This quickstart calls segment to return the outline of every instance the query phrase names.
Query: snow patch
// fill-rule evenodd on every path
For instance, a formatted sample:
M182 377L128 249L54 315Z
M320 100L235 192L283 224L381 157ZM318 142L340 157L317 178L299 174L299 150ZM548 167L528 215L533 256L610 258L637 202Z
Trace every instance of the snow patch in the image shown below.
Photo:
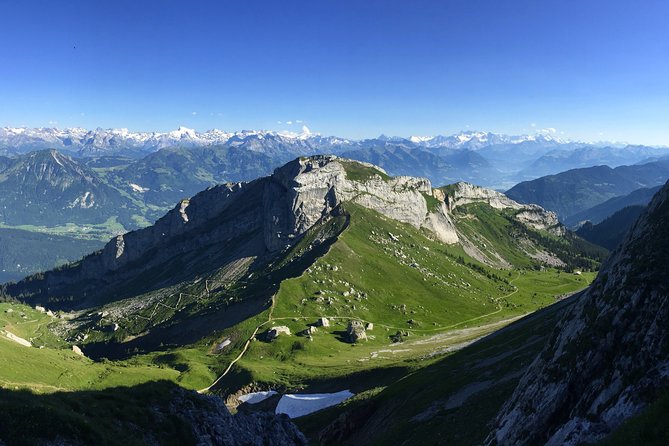
M189 200L182 200L180 207L179 212L184 223L186 223L189 221L188 216L186 213L186 208L187 208L189 204Z
M355 395L347 389L336 393L312 394L286 394L282 396L276 408L275 413L278 414L282 413L287 415L291 418L297 418L338 404Z
M149 188L145 188L139 185L133 183L129 183L130 187L136 192L142 193L146 192L150 190Z
M278 393L275 391L271 390L269 391L264 391L249 393L238 397L239 401L250 404L256 404L261 402Z

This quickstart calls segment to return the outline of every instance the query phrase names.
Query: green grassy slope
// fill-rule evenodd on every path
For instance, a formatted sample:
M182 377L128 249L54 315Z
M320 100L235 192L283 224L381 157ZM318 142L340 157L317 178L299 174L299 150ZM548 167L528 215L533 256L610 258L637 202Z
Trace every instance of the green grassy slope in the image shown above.
M413 445L438 444L461 445L481 444L488 432L487 426L516 385L523 371L538 352L560 316L572 300L566 300L528 316L489 336L457 352L440 359L433 359L429 364L402 379L359 395L348 403L297 420L298 425L310 438L314 444L372 444L377 445L394 444Z
M579 269L594 270L608 254L606 249L588 242L567 231L563 237L530 228L514 219L515 210L497 210L484 203L473 203L456 208L453 217L457 228L493 264L500 262L500 258L516 267L527 268L538 268L541 264L537 259L541 253L551 253L565 263L564 268L568 270Z
M443 356L510 323L521 316L554 303L557 297L588 286L593 273L577 275L553 269L540 270L533 261L527 261L507 231L508 219L476 207L469 209L499 248L513 263L514 269L494 269L469 257L461 247L444 245L428 233L348 202L330 218L314 226L290 249L273 258L251 259L205 272L191 280L129 297L57 320L20 304L0 304L0 328L33 342L34 347L25 347L0 334L0 355L10 366L0 368L0 386L49 393L56 391L79 392L62 404L75 404L76 395L85 399L107 394L108 388L167 380L189 389L206 389L228 370L211 390L224 396L253 384L262 388L334 391L349 388L358 395L351 405L435 365ZM354 345L346 342L344 332L350 319L374 324L366 341ZM263 334L274 325L287 325L293 334L266 343ZM310 337L299 335L320 317L330 318L331 327L319 327ZM166 265L163 271L151 271L135 280L150 281L168 274L180 265ZM77 355L69 349L74 341L98 362ZM467 383L453 378L451 390ZM202 248L215 255L216 246ZM58 336L46 327L57 328Z
M356 376L357 390L369 388L378 370L399 368L407 370L422 366L421 359L442 348L480 336L501 326L504 322L555 302L555 297L586 287L592 278L592 274L576 275L554 270L537 271L530 269L501 270L488 267L471 259L457 246L447 246L432 239L429 234L352 204L345 204L351 222L325 255L319 258L301 275L281 282L271 314L267 312L258 332L258 340L253 342L232 373L221 382L219 391L226 392L251 382L290 388L309 386L314 389L327 388L349 376ZM368 332L369 340L353 346L345 341L344 332L349 321L355 319L373 323L374 328ZM284 324L291 330L292 336L282 336L270 343L262 341L262 334L271 327ZM319 327L311 338L298 335L322 316L331 320L331 327ZM399 332L405 343L394 343ZM456 332L452 337L442 335Z

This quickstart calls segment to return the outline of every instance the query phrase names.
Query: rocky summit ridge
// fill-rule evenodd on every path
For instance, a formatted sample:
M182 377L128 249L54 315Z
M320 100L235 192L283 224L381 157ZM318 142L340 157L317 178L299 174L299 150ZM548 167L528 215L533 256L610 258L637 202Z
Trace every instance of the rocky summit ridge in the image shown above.
M629 417L637 414L666 391L669 381L669 308L667 304L669 281L666 271L669 238L665 225L669 218L669 185L665 185L652 200L648 209L633 226L623 242L610 256L592 285L563 317L540 354L522 377L513 395L497 416L493 433L488 437L487 444L529 444L572 445L597 442L619 427Z
M264 259L290 246L318 221L329 218L343 202L351 202L378 212L386 217L430 231L441 241L450 244L457 243L461 236L452 221L450 212L459 204L483 199L493 207L514 209L517 220L535 228L547 229L559 226L554 215L537 206L519 204L497 192L462 183L449 190L448 197L441 189L434 189L428 179L403 176L391 178L380 168L370 164L336 157L336 155L300 157L275 170L272 175L246 183L228 183L209 188L189 199L183 200L152 226L115 237L101 251L88 256L77 263L61 269L34 276L8 288L11 294L26 293L37 301L65 299L69 302L94 299L117 287L119 281L128 282L146 271L171 261L209 255L213 249L221 264L243 258ZM220 246L236 246L222 250Z

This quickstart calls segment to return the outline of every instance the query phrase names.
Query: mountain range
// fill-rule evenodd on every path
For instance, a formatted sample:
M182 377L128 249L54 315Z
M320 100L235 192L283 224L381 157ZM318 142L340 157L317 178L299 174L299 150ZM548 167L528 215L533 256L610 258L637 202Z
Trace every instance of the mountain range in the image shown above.
M52 149L77 157L121 156L139 158L165 148L201 148L213 146L244 149L237 152L248 158L270 159L275 168L297 156L307 156L320 153L329 153L369 162L379 162L381 166L396 175L419 175L423 170L434 183L443 183L447 178L453 180L476 180L477 184L499 188L505 188L521 181L574 168L606 163L613 167L666 156L666 149L641 146L594 144L564 140L549 132L531 135L511 136L486 132L468 131L449 136L413 137L406 138L381 136L374 139L355 140L312 133L304 126L302 133L246 130L238 132L215 130L200 132L182 127L172 132L131 132L126 129L99 129L11 128L0 128L0 153L11 156L37 150Z
M505 444L535 442L577 444L615 434L623 421L640 414L661 395L665 331L661 269L666 248L662 230L668 193L665 186L603 267L593 285L587 288L608 252L576 236L560 223L556 214L534 204L522 204L499 192L462 182L434 188L427 178L390 175L379 166L334 156L299 157L255 181L219 184L180 201L153 225L113 237L103 248L76 262L2 286L0 353L12 366L3 370L0 379L18 388L47 389L47 395L7 390L2 400L21 409L21 418L3 410L0 438L38 442L93 442L112 437L139 444L152 437L185 443L222 442L226 432L237 432L234 438L264 438L265 444L370 444L444 442ZM300 410L299 398L328 400L344 394L323 411ZM130 407L135 416L119 413L116 424L103 423L104 416ZM76 416L70 415L77 404L87 407ZM263 436L263 426L272 426L272 437ZM203 399L187 389L213 395Z
M666 159L642 164L616 167L600 166L571 170L520 183L506 191L507 196L522 203L535 203L557 213L561 221L575 224L584 219L592 218L600 220L628 204L640 203L647 199L654 188L665 183L669 177L669 163ZM594 208L608 200L613 200L601 208ZM621 198L630 194L628 199ZM650 191L642 191L650 187Z
M6 228L45 234L55 240L71 240L71 250L43 252L33 260L12 255L36 241L35 237L17 239L16 244L8 247L3 277L12 279L78 258L94 245L100 246L108 237L149 225L180 200L192 196L203 189L227 182L246 181L271 173L273 169L297 157L327 152L379 165L392 175L424 176L439 185L464 181L484 185L506 184L516 179L536 176L543 171L538 165L549 159L548 165L555 168L599 161L609 152L616 153L615 162L635 162L654 154L658 157L664 153L662 149L634 146L601 147L563 140L547 134L514 137L484 132L465 132L450 136L398 138L386 137L358 141L312 134L307 129L299 134L260 131L226 132L215 130L201 133L184 127L172 132L133 133L126 130L41 129L3 128L0 132L0 149L8 156L0 157L0 224ZM599 185L582 184L583 198L572 185L579 175L570 175L553 195L563 194L557 201L535 194L517 193L527 182L510 189L510 196L525 203L538 203L557 212L566 224L575 226L584 219L601 220L625 205L587 212L607 198L615 199L637 187L658 185L665 177L662 168L643 179L645 171L626 180L625 169L632 171L638 167L615 168L617 173ZM572 206L574 215L565 215L560 199ZM665 161L659 159L647 165L665 165ZM559 155L565 158L564 162L552 160Z

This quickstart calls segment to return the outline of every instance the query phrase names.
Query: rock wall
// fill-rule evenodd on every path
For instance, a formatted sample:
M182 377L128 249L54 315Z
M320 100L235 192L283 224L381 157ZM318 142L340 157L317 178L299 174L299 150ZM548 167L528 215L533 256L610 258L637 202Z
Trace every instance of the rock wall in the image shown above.
M213 245L221 245L220 257L232 261L240 257L261 257L285 249L322 218L343 202L353 202L398 221L429 230L440 240L448 244L457 243L460 239L449 214L456 206L477 201L484 201L496 208L510 208L518 210L518 220L540 230L557 223L557 218L539 207L521 205L497 192L464 183L455 184L455 195L448 197L439 189L433 189L428 179L403 176L392 178L373 165L339 158L335 156L314 156L299 158L275 170L273 175L247 183L224 184L207 189L187 200L183 200L151 227L131 232L112 239L101 252L85 258L75 266L45 273L43 278L34 277L8 288L10 294L38 296L34 302L41 303L54 296L77 300L85 296L90 299L108 292L122 282L129 282L150 268L160 268L172 259L183 258ZM426 197L436 198L437 204L431 199L430 209ZM234 250L227 252L229 245L235 245Z
M557 216L554 212L545 210L540 206L532 204L527 205L521 204L494 190L481 187L464 182L460 182L450 186L449 195L445 198L449 212L451 212L460 206L472 203L483 202L488 204L495 209L511 209L517 211L515 215L515 219L524 224L532 228L540 230L546 230L558 235L563 235L565 231L564 227L560 224Z
M612 253L593 284L561 320L541 354L536 358L520 381L513 395L496 418L494 431L487 440L488 444L515 445L528 444L573 445L598 442L629 417L637 413L669 387L669 278L666 272L669 249L669 234L665 228L669 217L669 186L665 186L653 199L646 214L642 215L619 248Z

